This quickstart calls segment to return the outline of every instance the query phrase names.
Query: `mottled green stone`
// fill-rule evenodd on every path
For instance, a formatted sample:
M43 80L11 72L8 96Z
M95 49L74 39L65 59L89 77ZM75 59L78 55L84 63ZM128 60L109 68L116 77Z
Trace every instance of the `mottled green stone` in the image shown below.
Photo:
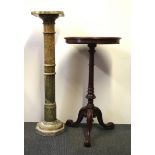
M44 28L43 27L44 41L44 72L45 92L45 96L44 115L44 121L37 123L36 129L39 134L44 135L55 135L64 131L64 124L60 121L56 119L56 112L55 93L55 21L60 15L64 15L62 11L32 11L31 14L35 16L39 17L43 20L43 24Z
M44 118L46 122L51 122L56 120L56 104L45 104L44 107Z
M45 78L45 103L55 103L55 76L47 75L43 78Z

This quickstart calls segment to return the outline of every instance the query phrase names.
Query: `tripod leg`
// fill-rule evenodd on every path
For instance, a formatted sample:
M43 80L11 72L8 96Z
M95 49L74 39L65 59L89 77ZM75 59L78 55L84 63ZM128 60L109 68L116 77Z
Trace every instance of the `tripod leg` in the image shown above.
M111 122L110 122L106 124L104 123L102 117L102 113L100 109L96 107L94 107L94 112L97 117L97 119L99 123L102 127L105 127L103 128L107 130L114 129L114 124Z
M87 109L87 127L85 133L85 140L84 144L86 147L90 147L91 145L91 140L90 133L92 129L93 115L93 109Z
M74 122L72 121L74 120L68 120L66 121L66 125L70 127L75 127L79 125L83 118L86 112L86 107L84 107L80 109L77 120Z

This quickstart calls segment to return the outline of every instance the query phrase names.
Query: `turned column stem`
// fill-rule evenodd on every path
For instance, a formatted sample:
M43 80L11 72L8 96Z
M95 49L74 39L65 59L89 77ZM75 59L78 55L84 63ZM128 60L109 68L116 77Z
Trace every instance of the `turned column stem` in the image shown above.
M43 21L44 31L43 30L44 39L44 69L45 93L45 97L44 114L44 120L47 122L51 122L56 120L56 111L55 94L55 57L55 22L56 18L60 15L53 15L52 17L47 15L40 15L40 19L41 17Z
M94 93L94 57L96 44L88 44L89 50L89 74L88 89L88 95L87 93L86 97L88 100L88 105L91 105L92 107L93 103L93 99L97 98L96 97Z

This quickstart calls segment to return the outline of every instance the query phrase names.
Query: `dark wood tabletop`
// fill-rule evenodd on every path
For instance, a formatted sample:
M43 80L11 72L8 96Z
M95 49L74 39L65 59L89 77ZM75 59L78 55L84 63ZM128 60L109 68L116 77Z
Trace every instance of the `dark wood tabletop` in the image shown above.
M119 37L65 37L66 41L66 43L71 44L119 44L119 42L121 38Z

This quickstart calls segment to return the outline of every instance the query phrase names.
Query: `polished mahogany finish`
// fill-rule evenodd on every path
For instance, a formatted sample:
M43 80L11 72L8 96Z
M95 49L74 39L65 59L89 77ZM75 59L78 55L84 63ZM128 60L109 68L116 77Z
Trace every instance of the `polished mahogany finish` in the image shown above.
M67 37L65 38L67 43L72 44L119 44L119 40L122 38L116 37Z
M116 37L66 37L66 42L70 44L88 44L89 50L89 72L88 91L88 95L87 93L86 97L88 100L88 104L80 109L77 120L74 123L72 120L68 120L66 121L66 125L70 127L74 127L78 126L84 117L86 117L87 123L87 127L85 133L85 140L84 144L86 147L90 147L91 146L91 142L90 133L92 129L93 118L97 117L97 119L99 123L103 128L107 130L112 129L114 128L114 124L111 122L110 122L106 124L104 123L102 118L102 114L101 110L97 107L94 106L93 101L96 97L94 93L94 60L95 48L97 44L119 44L119 40L122 38Z

